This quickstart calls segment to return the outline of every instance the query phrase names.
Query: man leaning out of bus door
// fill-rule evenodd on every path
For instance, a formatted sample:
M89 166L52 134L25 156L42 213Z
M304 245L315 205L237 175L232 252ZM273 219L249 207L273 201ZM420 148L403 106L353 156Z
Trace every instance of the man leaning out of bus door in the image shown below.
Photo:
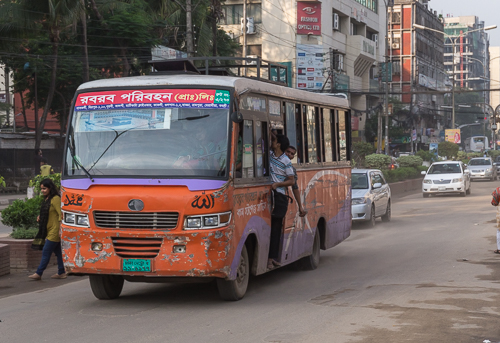
M270 170L274 202L274 207L271 216L271 229L270 244L268 264L268 269L272 269L276 266L281 266L278 261L282 227L284 218L286 214L288 206L288 202L287 187L294 185L294 174L291 161L284 152L289 147L289 141L287 137L283 135L274 133L270 129L271 135Z

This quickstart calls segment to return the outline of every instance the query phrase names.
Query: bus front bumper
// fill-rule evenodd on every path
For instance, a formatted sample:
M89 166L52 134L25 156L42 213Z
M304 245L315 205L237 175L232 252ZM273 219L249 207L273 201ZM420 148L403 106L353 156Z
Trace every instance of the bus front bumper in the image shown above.
M67 273L86 275L92 274L158 277L228 277L234 252L230 251L231 241L233 234L233 227L226 227L210 230L203 230L175 232L136 232L139 230L127 231L122 230L119 234L111 230L89 229L74 228L61 225L63 258Z

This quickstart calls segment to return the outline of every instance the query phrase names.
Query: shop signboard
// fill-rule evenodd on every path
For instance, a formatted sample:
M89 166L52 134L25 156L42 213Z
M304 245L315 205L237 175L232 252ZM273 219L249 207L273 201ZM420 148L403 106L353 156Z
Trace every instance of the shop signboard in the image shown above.
M296 67L297 75L296 73L297 87L298 89L309 90L321 90L325 79L323 75L324 63L324 58L323 45L296 44L296 54L297 58Z
M313 2L309 1L305 2L297 1L297 35L316 35L321 36L321 2Z

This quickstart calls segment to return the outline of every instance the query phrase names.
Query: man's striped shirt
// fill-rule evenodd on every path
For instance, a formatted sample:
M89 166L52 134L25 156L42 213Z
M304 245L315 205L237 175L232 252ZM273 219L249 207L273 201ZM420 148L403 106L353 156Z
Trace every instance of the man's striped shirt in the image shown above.
M285 181L286 177L290 176L294 176L294 173L291 161L284 153L278 157L275 156L274 151L270 150L270 172L273 183L277 182L281 182ZM280 193L286 195L286 187L278 187L276 190Z

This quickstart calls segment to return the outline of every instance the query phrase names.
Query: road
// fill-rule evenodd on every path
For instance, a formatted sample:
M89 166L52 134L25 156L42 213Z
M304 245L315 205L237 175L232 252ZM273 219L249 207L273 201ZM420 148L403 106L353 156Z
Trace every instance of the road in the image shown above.
M219 299L214 284L126 284L121 298L111 301L100 301L93 298L87 279L77 281L41 291L10 296L0 299L0 335L2 342L218 342L373 342L377 343L398 342L500 342L500 256L492 253L495 248L495 208L490 205L491 193L497 182L473 182L471 195L466 197L446 196L423 198L420 193L398 199L393 205L393 219L389 224L378 221L374 228L356 225L350 238L335 248L322 252L319 269L307 272L284 268L252 279L247 295L240 302L224 302Z

